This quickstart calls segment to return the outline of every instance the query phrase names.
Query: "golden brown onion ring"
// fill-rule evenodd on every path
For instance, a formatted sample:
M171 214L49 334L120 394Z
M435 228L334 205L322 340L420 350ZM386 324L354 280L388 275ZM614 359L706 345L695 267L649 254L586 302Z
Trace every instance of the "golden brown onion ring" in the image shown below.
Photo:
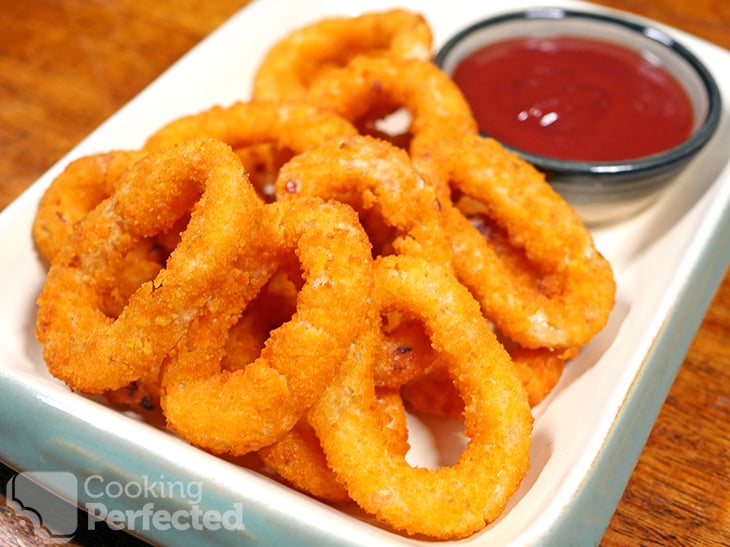
M476 133L477 126L469 106L462 94L448 76L431 63L426 61L371 58L362 57L353 60L345 67L332 71L312 85L304 101L325 110L329 110L353 122L367 116L374 108L383 107L389 110L395 107L405 107L411 115L410 132L415 140L422 130L433 127L442 130L442 139L448 139L450 135L462 132Z
M283 166L275 184L277 199L282 200L296 199L300 196L313 196L345 202L358 210L376 209L386 225L395 230L396 239L391 243L396 253L427 257L432 261L447 265L451 259L449 242L444 236L440 207L433 190L413 168L406 153L384 141L364 136L354 136L334 140L300 154Z
M345 489L338 481L333 471L328 467L324 453L314 431L306 420L302 419L282 439L258 452L264 462L284 479L299 490L330 502L344 501L349 498ZM389 448L393 453L405 456L409 449L405 407L397 391L379 391L377 393L375 410L381 431Z
M123 387L156 369L197 316L207 299L219 289L222 279L251 237L255 239L262 205L247 180L239 159L228 146L214 140L197 140L152 154L130 167L123 175L117 193L102 202L79 222L51 266L44 288L38 300L39 305L36 334L44 349L44 358L51 373L76 390L92 393ZM134 293L118 318L109 318L100 307L102 294L116 283L126 254L143 240L168 229L194 207L194 211L180 243L170 256L165 267L152 282L145 283Z
M335 67L343 66L355 57L362 56L429 60L431 55L432 38L429 26L421 15L401 9L394 9L385 12L369 13L356 17L338 17L322 20L290 32L269 50L255 75L253 96L255 100L289 101L302 99L306 95L307 89L320 75Z
M135 161L141 158L142 154L136 152L116 151L83 157L73 161L51 183L40 200L32 231L35 242L42 256L50 263L59 252L75 224L103 200L111 195L122 172Z
M224 280L219 299L208 306L210 311L192 324L163 369L161 403L170 427L190 442L213 452L241 455L273 443L290 431L325 388L343 360L353 340L363 328L363 318L368 309L372 282L372 262L368 240L351 208L335 202L325 203L313 197L289 202L275 202L265 207L262 227L265 231L256 246L251 246ZM251 364L233 372L222 371L221 363L228 332L250 300L251 288L255 280L269 277L293 252L300 260L304 283L297 297L296 313L284 324L272 332L260 356Z
M212 137L221 140L235 149L266 143L275 143L281 148L298 153L321 144L329 139L357 134L356 129L347 121L332 113L302 104L249 103L239 102L227 107L216 106L200 113L180 118L169 123L150 136L145 145L145 150L152 150L185 141L192 138Z
M376 300L386 308L402 309L422 319L435 347L448 363L450 375L465 401L465 433L471 439L456 465L433 470L411 467L402 456L393 454L385 444L373 412L375 395L373 376L375 358L379 347L378 318L372 317L374 328L365 331L364 339L350 353L348 362L340 368L334 380L310 412L309 419L319 438L330 465L353 499L369 513L410 534L424 534L437 538L464 537L482 528L501 513L508 499L517 488L527 470L532 418L524 389L514 371L509 356L493 334L480 312L478 304L448 271L412 257L390 256L379 260L376 270Z
M482 204L486 217L505 233L510 246L520 250L536 274L536 282L523 282L530 277L515 275L514 262L503 261L490 243L469 220L454 207L445 208L446 225L454 250L454 265L457 275L481 303L484 313L504 335L526 348L536 349L542 347L573 353L574 349L587 343L605 324L614 303L615 285L610 265L598 251L590 234L574 211L549 185L541 173L493 140L466 134L456 141L424 146L429 132L421 132L418 149L412 149L415 163L426 173L429 165L438 164L437 170L449 169L447 180L450 187Z

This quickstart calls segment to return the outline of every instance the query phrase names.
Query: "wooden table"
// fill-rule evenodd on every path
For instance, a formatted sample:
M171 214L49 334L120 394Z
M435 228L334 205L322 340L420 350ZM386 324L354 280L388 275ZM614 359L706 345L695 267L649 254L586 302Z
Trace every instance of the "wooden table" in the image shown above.
M96 2L77 0L4 1L0 23L0 210L89 132L153 80L162 71L247 2L240 0L144 2L139 0ZM698 332L602 542L606 545L730 545L730 344L730 274L724 280ZM604 4L642 14L690 32L730 49L730 2L723 0L600 0ZM26 523L9 512L0 493L0 545L37 545ZM121 532L79 535L76 544L126 544L133 541ZM0 467L0 478L8 478L12 471Z

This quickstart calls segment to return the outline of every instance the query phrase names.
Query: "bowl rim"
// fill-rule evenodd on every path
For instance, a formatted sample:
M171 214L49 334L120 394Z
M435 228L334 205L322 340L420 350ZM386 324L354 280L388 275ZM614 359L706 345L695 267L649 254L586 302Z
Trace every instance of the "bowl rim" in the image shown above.
M686 47L666 32L650 25L607 14L555 7L536 7L506 13L480 20L460 30L444 43L434 56L434 63L441 69L453 49L466 37L486 27L519 20L547 20L590 19L623 27L665 47L686 61L698 76L706 92L708 103L707 113L702 123L688 139L669 149L655 154L625 160L609 161L584 161L559 159L532 153L504 144L505 148L519 154L524 159L544 171L572 175L596 175L605 176L630 174L634 176L666 169L675 164L687 161L708 142L718 127L722 111L722 101L719 89L714 77L701 61Z

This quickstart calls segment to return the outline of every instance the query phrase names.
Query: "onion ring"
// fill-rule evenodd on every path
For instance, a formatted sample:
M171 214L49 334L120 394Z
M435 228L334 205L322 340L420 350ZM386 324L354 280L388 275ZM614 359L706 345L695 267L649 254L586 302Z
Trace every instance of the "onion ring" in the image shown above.
M378 350L378 328L369 329L320 399L310 411L309 420L321 442L329 464L354 500L368 512L410 534L424 534L437 538L464 537L482 528L501 513L509 497L517 488L527 470L532 418L524 389L516 376L508 355L489 328L473 298L447 271L413 257L391 256L378 260L375 285L378 303L387 308L403 308L423 320L434 345L448 362L450 374L466 402L465 429L470 441L458 462L452 467L430 470L410 467L402 457L391 453L384 442L373 413L374 401L373 361ZM376 328L379 318L373 317L373 323Z
M357 210L368 210L376 208L385 223L396 231L396 239L391 243L397 253L427 257L433 261L448 265L450 258L449 241L444 236L439 203L433 191L413 168L406 153L383 141L363 136L354 136L334 140L300 154L283 166L275 184L277 199L282 200L296 199L300 196L315 196L347 203Z
M250 103L240 102L225 108L218 106L202 112L175 120L162 127L147 140L144 150L152 150L178 143L194 138L210 137L221 140L235 149L266 143L274 143L295 153L299 153L333 138L357 134L357 130L345 120L331 113L306 105L298 104Z
M320 111L310 106L298 104L251 103L239 102L227 107L217 106L199 113L174 120L161 128L146 140L145 150L152 150L194 138L209 137L220 139L236 149L259 195L267 202L273 201L274 195L273 183L279 168L295 154L316 146L333 138L357 134L357 130L345 120L329 112Z
M149 155L126 170L115 194L102 202L79 222L51 266L40 298L36 334L44 349L44 357L50 372L76 390L92 393L123 387L156 369L197 315L200 307L217 288L226 270L250 238L255 238L261 203L248 183L238 158L228 147L217 141L198 140ZM134 294L118 318L112 319L101 311L99 294L116 281L124 256L142 240L169 229L179 217L191 210L195 203L195 210L178 246L154 281L143 284Z
M333 471L328 467L324 453L314 431L306 420L301 420L282 439L272 445L265 447L258 452L264 463L277 472L280 476L299 490L330 502L338 502L349 499L347 492L339 482ZM397 391L384 391L378 390L376 400L376 413L380 429L384 436L385 442L393 453L405 456L409 449L405 407Z
M492 222L505 232L510 246L521 250L538 275L536 283L524 283L497 254L494 248L456 207L445 207L446 226L454 248L454 266L458 277L473 293L481 304L485 314L503 334L524 347L535 349L542 347L564 351L566 355L587 342L604 326L614 303L615 284L610 266L597 250L590 234L574 211L545 181L544 176L517 156L504 150L496 141L466 134L456 142L421 149L418 153L430 163L439 162L438 169L449 168L448 182L456 189L481 204ZM425 162L416 162L422 169Z
M218 138L235 148L245 167L254 173L255 187L261 198L270 201L273 191L267 188L268 181L273 180L276 171L293 152L298 152L319 144L327 139L356 133L355 129L344 120L330 113L322 112L306 105L281 105L239 102L225 108L217 106L200 113L179 118L165 125L148 138L143 151L139 155L197 138ZM132 407L141 402L144 407L156 404L159 391L159 381L151 375L144 381L111 397L117 403L129 402ZM159 239L165 246L172 247L176 243L174 235L180 230L170 230L170 234L165 234ZM233 351L232 356L241 360L241 355Z
M142 157L140 152L116 151L83 157L73 161L51 183L41 198L33 224L32 233L38 252L50 263L60 251L76 224L102 201L111 195L123 172L130 165ZM119 314L133 292L143 283L152 279L158 273L167 254L153 241L142 241L139 246L128 253L119 274L118 283L102 295L101 309L114 318Z
M276 442L295 425L327 385L342 361L352 341L362 330L372 284L372 260L368 241L352 209L339 203L325 203L312 197L295 201L270 203L264 210L263 235L257 246L263 247L264 257L253 246L241 258L234 269L251 278L270 277L278 264L295 251L302 266L304 284L297 297L297 310L290 320L272 332L259 358L244 368L231 372L221 370L221 360L229 330L250 300L248 283L242 282L240 273L230 272L222 287L220 300L210 306L211 311L192 324L163 368L161 403L170 427L187 440L212 452L241 455ZM249 273L258 268L264 273Z
M55 258L73 229L74 225L103 200L111 195L122 172L130 165L141 157L141 153L120 151L105 153L101 153L80 158L70 163L59 176L54 179L42 197L33 224L32 233L38 249L43 257L50 262Z
M356 17L339 17L322 20L291 32L268 51L255 76L253 96L255 100L299 100L305 96L307 88L321 75L334 67L342 66L359 55L428 60L431 55L432 41L431 30L422 15L404 10L396 9L384 12L369 13Z
M477 126L469 106L462 94L448 76L431 63L426 61L359 57L345 67L331 71L311 86L304 101L320 108L331 111L351 121L356 121L366 116L375 108L381 108L387 111L399 106L405 107L411 114L411 130L414 140L422 130L433 127L442 131L441 140L462 132L476 133Z

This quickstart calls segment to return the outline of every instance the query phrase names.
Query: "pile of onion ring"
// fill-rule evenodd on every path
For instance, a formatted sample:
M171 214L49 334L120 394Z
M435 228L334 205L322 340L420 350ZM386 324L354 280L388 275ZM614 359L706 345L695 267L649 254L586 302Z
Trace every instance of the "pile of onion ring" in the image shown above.
M467 103L451 80L431 63L431 31L422 15L400 10L323 20L289 33L268 52L255 76L253 99L175 119L154 133L140 150L113 150L75 160L52 182L40 202L32 233L39 253L50 266L40 298L36 331L49 371L76 392L99 396L151 418L162 416L168 427L191 443L214 454L237 456L256 453L268 470L297 489L328 502L352 501L396 531L439 539L466 538L497 518L527 472L532 420L530 408L543 400L558 382L564 366L605 324L614 301L614 276L580 220L535 169L494 141L480 137ZM456 464L431 470L408 463L407 410L462 420L469 443ZM390 113L405 113L409 126L395 133L386 126Z

